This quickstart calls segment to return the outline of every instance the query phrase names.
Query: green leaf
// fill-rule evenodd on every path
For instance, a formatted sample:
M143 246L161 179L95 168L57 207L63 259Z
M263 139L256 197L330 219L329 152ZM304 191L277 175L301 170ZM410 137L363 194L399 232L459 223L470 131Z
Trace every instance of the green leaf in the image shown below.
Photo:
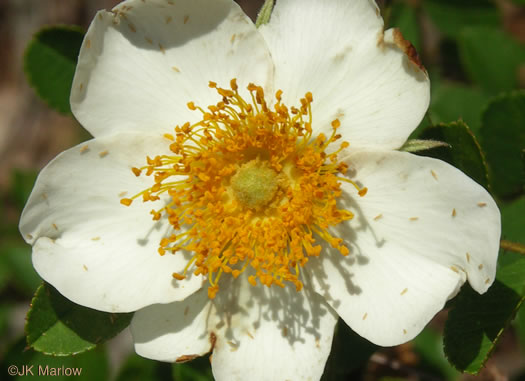
M10 380L65 381L71 380L82 381L104 381L108 380L109 374L108 363L106 354L104 350L98 349L74 356L66 357L61 357L49 356L32 350L26 347L25 340L22 338L13 345L7 353L2 363L2 372L6 373L10 366L15 366L20 372L25 368L32 370L33 376L29 373L23 376L9 377ZM68 373L75 370L79 375L68 375Z
M212 374L210 360L208 356L202 356L188 362L179 364L173 364L173 377L174 381L213 381L214 379Z
M509 204L504 205L500 207L502 223L502 238L511 241L525 244L525 231L524 227L525 205L525 197L523 197Z
M523 292L525 284L525 257L515 253L507 252L500 255L496 280L486 293L482 295L477 294L470 286L464 286L454 302L445 326L444 346L445 352L449 360L458 370L476 374L482 368L498 341L503 331L513 318L525 299Z
M132 354L127 360L119 372L116 378L116 381L160 381L171 380L171 365L169 364L151 360L140 357L138 355Z
M490 1L484 0L463 0L459 1L455 0L424 0L423 8L428 14L432 21L443 34L452 39L456 39L461 30L466 26L482 25L485 26L500 26L501 22L498 10L494 6Z
M429 110L432 120L435 124L442 123L446 123L457 120L459 118L463 120L471 129L477 137L480 131L482 110L484 110L490 99L490 96L481 90L456 83L448 82L437 84L433 82L431 102Z
M406 152L417 152L431 149L439 147L449 147L449 145L443 142L432 140L409 139L405 143L399 150Z
M424 155L437 158L447 162L461 170L481 185L487 188L488 184L487 169L483 153L475 137L466 124L462 121L445 124L441 124L429 127L422 132L421 137L424 139L430 139L444 142L449 144L449 147L439 147L424 152Z
M326 364L324 373L320 381L337 381L345 379L355 379L358 377L349 377L360 370L366 363L370 357L378 348L378 347L355 333L352 329L347 326L345 322L339 319L336 329L331 351Z
M69 97L79 51L84 34L80 28L72 26L51 26L43 29L36 33L26 49L24 60L24 69L28 80L39 96L47 102L49 106L64 114L70 114Z
M256 24L255 24L257 28L261 26L262 25L267 24L270 20L272 12L274 5L274 0L265 0L265 1L261 8L259 12L256 20Z
M500 29L482 26L477 27L467 27L462 30L459 36L458 43L459 54L463 66L470 79L484 89L491 92L497 92L511 90L516 88L518 84L518 72L519 66L525 62L525 47L517 41Z
M84 352L113 337L130 324L132 314L115 314L96 311L76 304L66 299L48 284L44 283L37 290L31 304L31 308L27 315L26 332L28 345L41 353L63 356Z
M525 148L525 91L517 91L494 98L483 114L481 131L480 132L482 145L485 151L488 164L491 171L491 186L497 196L508 199L523 194L525 183L525 171L522 153Z

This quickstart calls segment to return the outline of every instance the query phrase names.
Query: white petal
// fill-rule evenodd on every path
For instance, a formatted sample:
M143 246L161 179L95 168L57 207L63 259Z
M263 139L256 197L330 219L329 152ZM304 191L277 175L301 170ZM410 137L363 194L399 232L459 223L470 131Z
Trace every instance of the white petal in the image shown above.
M455 295L466 278L474 289L481 293L485 292L495 278L496 265L500 234L500 215L494 200L482 187L455 168L439 160L398 152L360 152L349 157L350 172L354 181L368 188L368 193L360 199L352 185L345 185L345 207L355 213L354 219L333 229L334 234L344 239L352 254L345 258L329 247L319 258L309 262L313 286L337 311L350 327L362 336L379 345L396 345L414 338L435 314L442 309L446 301Z
M340 133L355 148L397 148L401 146L423 117L429 103L430 95L429 81L426 72L413 63L410 58L403 53L409 46L398 31L390 30L383 35L383 23L375 2L371 0L279 0L275 8L270 23L260 29L270 49L275 65L275 87L284 90L283 101L293 104L308 91L312 91L314 100L312 107L314 129L330 134L330 122L337 118L342 122Z
M210 352L213 348L216 338L213 325L214 317L210 317L211 302L207 295L206 286L182 301L165 304L155 304L144 308L136 312L131 323L131 327L136 353L144 357L167 362L183 362Z
M207 300L206 290L199 291L183 302L151 306L137 312L131 324L137 353L143 356L164 361L185 360L195 355L202 355L213 347L212 366L216 381L233 381L248 380L259 381L320 379L330 350L337 314L317 295L308 289L298 292L289 287L282 289L276 286L269 288L259 285L255 287L248 284L245 275L232 282L223 276L218 295L211 301Z
M168 154L169 141L161 137L138 134L118 134L113 136L92 140L64 152L51 162L40 174L21 217L20 230L25 239L33 245L33 264L40 276L55 287L65 296L76 303L99 310L119 312L133 311L146 305L183 299L201 287L203 281L197 276L184 281L173 280L172 273L181 271L187 263L187 257L183 254L161 256L156 252L160 241L170 227L166 220L152 221L149 210L162 208L162 201L144 203L139 199L129 207L120 204L121 197L130 197L152 186L153 178L144 176L136 177L131 171L131 167L144 165L146 155Z
M187 103L193 101L204 108L221 100L215 91L208 88L208 81L214 81L226 88L232 78L238 78L239 88L244 89L250 81L263 86L269 84L273 70L273 64L265 43L250 20L232 0L147 0L129 0L122 3L111 12L100 11L91 24L82 46L72 88L71 99L73 113L82 125L95 136L130 130L147 131L156 130L165 132L175 125L200 119L200 112L187 110Z
M212 362L213 373L216 381L243 381L248 379L256 381L288 380L292 381L309 380L315 381L321 378L331 347L337 316L319 296L307 289L297 292L289 286L282 289L274 286L270 289L261 287L249 290L240 307L247 315L239 324L236 331L239 345L221 345L216 347L213 353Z

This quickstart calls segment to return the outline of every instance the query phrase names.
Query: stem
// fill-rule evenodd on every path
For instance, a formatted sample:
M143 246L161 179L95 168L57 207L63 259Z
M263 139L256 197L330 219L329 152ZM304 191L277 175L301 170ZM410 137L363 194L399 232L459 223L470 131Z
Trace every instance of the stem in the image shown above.
M505 250L512 251L520 254L525 255L525 245L518 243L506 240L501 240L500 243L500 247Z

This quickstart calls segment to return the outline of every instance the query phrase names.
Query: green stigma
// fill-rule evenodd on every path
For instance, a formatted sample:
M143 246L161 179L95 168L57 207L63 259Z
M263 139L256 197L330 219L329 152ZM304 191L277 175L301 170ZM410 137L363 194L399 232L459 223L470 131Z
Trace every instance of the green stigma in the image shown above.
M231 178L231 186L236 199L245 207L254 209L258 209L268 204L274 196L278 188L278 174L262 162L256 159L242 165L235 175Z

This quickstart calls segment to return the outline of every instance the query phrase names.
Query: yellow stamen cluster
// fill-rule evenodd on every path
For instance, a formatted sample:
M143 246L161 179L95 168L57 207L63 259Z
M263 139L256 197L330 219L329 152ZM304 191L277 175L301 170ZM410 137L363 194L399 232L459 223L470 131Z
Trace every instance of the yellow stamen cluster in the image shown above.
M281 103L281 89L275 94L276 102L271 110L266 102L262 88L251 83L248 87L252 102L242 99L235 79L230 82L230 89L219 88L213 81L209 84L223 99L205 110L188 102L188 108L202 112L202 120L194 124L188 123L175 127L175 133L163 135L170 141L170 149L173 155L147 158L147 166L132 169L135 175L154 175L154 185L130 199L122 199L121 203L129 206L134 199L142 196L143 202L159 200L162 193L169 195L169 200L163 208L151 211L154 221L166 217L173 229L169 235L162 239L158 250L161 255L182 250L194 252L182 274L173 273L175 279L184 279L188 271L207 276L210 284L207 295L213 299L219 288L218 282L223 273L229 273L236 278L249 267L248 280L254 286L258 280L266 286L277 285L283 287L286 281L294 284L297 290L301 290L300 268L306 264L310 256L319 256L321 249L315 238L323 239L343 255L348 255L349 251L342 239L330 235L329 227L353 218L353 213L338 208L337 199L341 194L340 181L351 182L362 197L367 191L341 175L347 171L347 165L337 160L338 153L349 145L345 141L332 153L326 153L327 147L341 137L336 131L340 124L337 119L332 122L332 133L329 138L322 134L312 137L312 94L308 93L300 101L302 106L289 108Z

